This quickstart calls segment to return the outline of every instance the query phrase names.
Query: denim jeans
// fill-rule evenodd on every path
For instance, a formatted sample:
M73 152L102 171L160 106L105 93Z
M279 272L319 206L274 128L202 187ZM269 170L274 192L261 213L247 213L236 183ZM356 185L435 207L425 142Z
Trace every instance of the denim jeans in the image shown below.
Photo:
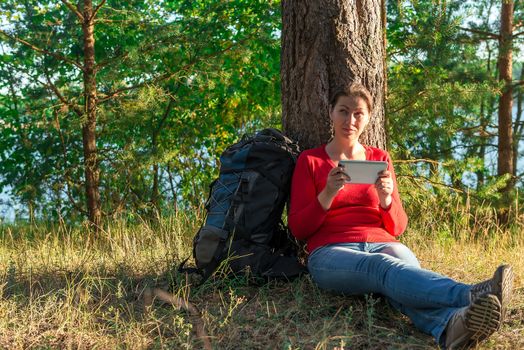
M431 271L422 269L417 259L411 250L399 242L389 242L387 243L352 243L332 244L315 249L310 255L308 261L308 268L315 283L322 289L346 295L358 295L370 293L379 293L386 297L393 307L409 317L416 327L425 333L433 335L437 343L441 346L443 341L441 337L450 318L459 309L470 304L470 285L457 282L451 279Z

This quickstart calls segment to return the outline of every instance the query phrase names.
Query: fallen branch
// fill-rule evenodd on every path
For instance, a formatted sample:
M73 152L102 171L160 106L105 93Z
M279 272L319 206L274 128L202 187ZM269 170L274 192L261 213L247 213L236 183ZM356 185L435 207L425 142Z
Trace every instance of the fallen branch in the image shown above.
M183 299L158 288L146 288L143 293L144 309L145 307L146 313L151 307L155 298L175 306L188 312L191 317L192 323L196 331L197 338L201 340L205 350L212 350L212 346L204 327L204 324L199 311L194 305Z

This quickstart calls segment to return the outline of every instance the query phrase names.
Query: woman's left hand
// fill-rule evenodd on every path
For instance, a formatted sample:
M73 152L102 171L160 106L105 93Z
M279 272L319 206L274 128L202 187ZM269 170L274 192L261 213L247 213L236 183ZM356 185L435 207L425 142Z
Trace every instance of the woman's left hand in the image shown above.
M380 201L380 205L383 209L387 209L391 205L392 201L392 195L394 187L393 181L390 172L386 170L379 172L377 181L375 183L375 187Z

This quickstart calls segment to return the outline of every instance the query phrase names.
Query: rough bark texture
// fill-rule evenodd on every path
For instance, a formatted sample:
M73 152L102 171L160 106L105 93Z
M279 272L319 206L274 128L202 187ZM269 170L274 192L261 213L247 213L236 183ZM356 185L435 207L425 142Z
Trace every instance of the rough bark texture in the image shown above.
M99 188L99 169L97 159L96 134L96 105L97 107L96 94L95 47L94 31L93 8L91 0L84 0L83 5L83 21L82 25L84 45L84 71L83 75L84 85L85 111L86 119L82 128L84 158L85 176L85 187L89 220L97 230L101 222L101 212Z
M512 93L512 47L513 5L513 1L506 1L502 2L498 65L499 69L499 80L504 83L503 93L500 98L499 102L498 123L498 175L513 174L513 164L512 106L513 102Z
M384 88L385 84L384 63L385 56L381 9L383 4L380 0L282 0L283 19L281 68L283 128L286 134L299 142L302 149L311 148L327 142L331 136L331 128L328 114L330 97L334 91L353 81L360 81L370 90L374 99L374 110L366 132L361 136L361 141L366 144L384 148L386 144L384 124Z

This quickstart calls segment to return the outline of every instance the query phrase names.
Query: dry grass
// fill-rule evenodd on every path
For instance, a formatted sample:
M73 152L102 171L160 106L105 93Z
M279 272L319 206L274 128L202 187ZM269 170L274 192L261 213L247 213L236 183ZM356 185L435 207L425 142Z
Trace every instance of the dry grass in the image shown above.
M348 298L331 295L317 289L307 276L289 283L273 282L256 286L243 277L210 281L202 286L197 286L198 278L182 276L176 270L178 263L191 254L191 241L201 218L179 214L154 224L144 222L131 225L122 220L112 223L106 231L96 239L89 238L84 229L68 229L63 224L53 228L33 227L10 229L3 226L0 237L0 349L106 349L120 348L139 349L184 349L201 348L202 344L195 335L189 315L173 306L155 303L149 312L144 312L142 294L145 287L160 286L191 302L198 307L214 348L225 349L437 349L432 338L417 331L407 318L390 308L382 299L370 297ZM436 205L430 200L424 203L410 202L412 223L402 240L415 251L423 266L465 282L475 282L489 277L501 262L512 263L516 273L515 296L509 312L509 318L500 331L478 349L524 349L524 263L523 259L524 237L522 222L517 222L509 229L502 229L495 224L489 208L474 209L456 204Z

